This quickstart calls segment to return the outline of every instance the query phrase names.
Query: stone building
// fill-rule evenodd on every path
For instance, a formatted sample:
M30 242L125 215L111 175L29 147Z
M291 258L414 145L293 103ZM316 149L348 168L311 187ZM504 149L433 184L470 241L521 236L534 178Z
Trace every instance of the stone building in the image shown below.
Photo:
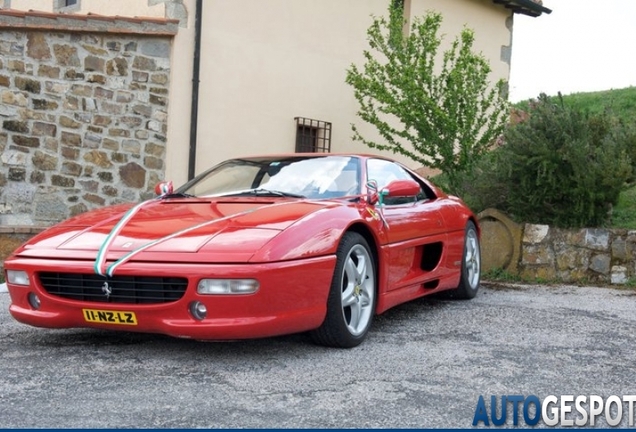
M0 0L0 227L47 225L98 206L150 198L156 182L167 177L179 184L220 160L248 153L295 152L298 133L308 131L313 140L324 139L328 127L328 150L336 152L369 151L360 144L351 142L350 124L356 121L357 103L343 79L350 64L361 61L371 16L386 14L387 0ZM508 79L514 13L537 16L551 11L531 0L403 0L407 21L433 8L444 15L444 31L454 37L465 24L476 31L476 47L492 62L493 80Z
M47 225L98 206L147 198L165 171L168 92L170 77L171 38L177 33L178 21L162 19L120 19L10 11L3 11L0 29L0 127L0 224L5 225Z

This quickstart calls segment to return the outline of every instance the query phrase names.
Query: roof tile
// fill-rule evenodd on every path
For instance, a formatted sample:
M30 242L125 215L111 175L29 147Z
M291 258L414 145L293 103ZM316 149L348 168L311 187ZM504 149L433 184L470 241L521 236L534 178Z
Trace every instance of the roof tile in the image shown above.
M23 11L12 9L0 9L0 28L16 28L42 30L62 30L84 32L139 34L175 36L178 32L179 20L153 17L138 17L108 16L91 13L85 14L65 14L31 10Z

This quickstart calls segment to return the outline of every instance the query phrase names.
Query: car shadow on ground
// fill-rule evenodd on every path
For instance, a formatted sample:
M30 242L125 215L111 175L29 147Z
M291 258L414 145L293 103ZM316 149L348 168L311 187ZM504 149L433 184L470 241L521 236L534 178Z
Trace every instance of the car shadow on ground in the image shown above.
M165 352L167 347L170 352L185 354L229 356L256 354L261 355L265 352L287 351L316 352L333 349L314 344L308 333L303 333L266 338L229 341L209 341L180 338L156 334L83 328L79 329L35 329L21 325L17 330L6 335L12 345L33 350L55 347L59 349L72 351L85 347L89 349L116 349L124 352L128 346L140 347L150 355L153 350ZM382 314L374 317L374 321L367 340L362 345L383 335L400 333L404 327L416 322L428 325L435 320L434 314L459 302L428 296L394 307Z

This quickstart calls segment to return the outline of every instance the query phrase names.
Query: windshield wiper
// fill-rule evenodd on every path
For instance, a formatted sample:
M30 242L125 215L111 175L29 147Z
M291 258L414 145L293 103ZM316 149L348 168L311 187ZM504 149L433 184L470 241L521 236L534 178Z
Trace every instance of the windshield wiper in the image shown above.
M275 190L271 190L263 188L257 188L223 195L226 196L239 196L244 195L267 196L288 197L295 198L306 198L304 195L297 194Z
M195 195L179 192L173 192L175 193L166 194L159 197L160 199L175 198L196 198L196 196Z

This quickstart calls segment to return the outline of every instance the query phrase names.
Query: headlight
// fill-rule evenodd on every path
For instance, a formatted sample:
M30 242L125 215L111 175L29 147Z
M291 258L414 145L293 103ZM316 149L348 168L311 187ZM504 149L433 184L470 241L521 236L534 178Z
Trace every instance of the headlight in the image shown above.
M253 279L204 279L199 282L197 289L198 294L210 295L211 294L251 294L256 292L259 287L258 281Z
M8 283L16 285L21 285L28 286L30 283L28 275L25 271L7 270L7 279Z

